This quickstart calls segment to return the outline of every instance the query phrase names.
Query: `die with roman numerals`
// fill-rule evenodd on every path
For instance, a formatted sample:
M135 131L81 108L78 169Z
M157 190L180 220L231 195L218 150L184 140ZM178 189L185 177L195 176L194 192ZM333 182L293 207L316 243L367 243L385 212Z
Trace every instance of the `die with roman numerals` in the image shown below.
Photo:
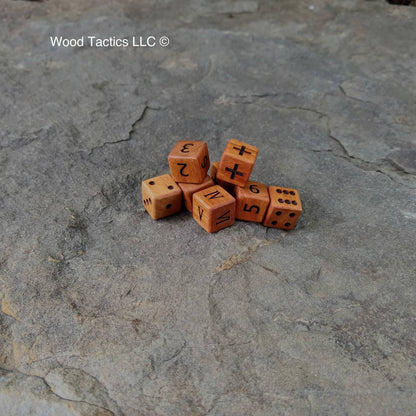
M192 208L193 200L193 194L204 189L214 186L214 182L212 178L207 175L205 179L201 184L181 183L177 183L181 189L183 193L183 199L186 209L192 213L193 212Z
M222 156L217 173L217 177L219 180L223 180L229 183L243 187L246 185L251 173L258 154L258 149L253 146L234 139L230 139L226 147Z
M216 185L193 194L193 217L207 232L212 233L227 227L233 224L235 220L235 215L236 201L234 197L218 185Z
M210 163L207 144L201 141L178 141L169 154L168 159L171 175L176 182L187 183L194 183L198 184L203 182L206 178Z
M270 198L270 204L265 216L263 223L264 226L284 229L285 230L291 230L295 225L302 212L302 206L298 191L295 189L273 186L269 186L268 190Z
M235 187L236 207L236 219L254 222L262 222L269 205L270 199L268 189L266 185L262 183L252 181L248 181L245 187Z

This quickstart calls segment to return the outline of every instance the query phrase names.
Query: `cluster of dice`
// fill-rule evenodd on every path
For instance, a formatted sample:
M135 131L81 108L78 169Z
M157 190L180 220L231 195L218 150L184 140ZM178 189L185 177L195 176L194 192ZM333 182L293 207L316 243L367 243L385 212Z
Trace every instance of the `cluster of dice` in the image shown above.
M302 208L298 191L294 189L275 186L270 186L249 180L258 152L256 147L231 138L219 162L214 162L208 175L210 164L207 143L200 141L178 141L169 154L168 159L171 175L167 174L152 178L142 182L142 195L143 205L153 219L159 219L179 212L182 207L182 201L189 211L193 213L193 218L208 232L214 232L232 225L236 219L261 223L265 226L289 230L293 228L302 212Z

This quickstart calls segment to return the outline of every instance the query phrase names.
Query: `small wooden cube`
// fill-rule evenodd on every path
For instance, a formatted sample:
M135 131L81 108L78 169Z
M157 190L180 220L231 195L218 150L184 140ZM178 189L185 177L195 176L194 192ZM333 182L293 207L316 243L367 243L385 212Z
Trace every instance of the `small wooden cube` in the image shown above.
M193 194L204 189L214 186L214 182L212 178L208 176L206 176L205 180L200 184L182 183L178 183L178 185L181 189L183 193L183 198L185 206L188 210L188 211L192 212L193 200Z
M213 180L215 184L219 185L232 195L235 196L235 185L219 179L217 177L217 173L219 166L219 162L213 162L211 165L210 176Z
M246 185L251 173L258 154L258 148L234 139L230 139L226 147L221 159L217 173L217 178L242 187Z
M233 224L235 220L235 210L236 202L234 197L218 185L216 185L193 194L193 217L207 232L212 233L227 227Z
M245 187L240 187L236 186L236 219L254 222L262 222L270 202L270 198L267 186L263 183L248 181Z
M206 178L210 163L207 144L201 141L178 141L169 154L168 159L171 175L176 182L187 183L202 183Z
M285 230L291 230L295 225L302 212L302 206L298 191L295 189L273 186L269 186L270 204L265 216L263 223L264 226L284 229Z
M160 176L149 179L142 182L142 199L144 207L153 219L159 219L176 213L181 210L182 200L182 192L180 188L169 174L165 174Z

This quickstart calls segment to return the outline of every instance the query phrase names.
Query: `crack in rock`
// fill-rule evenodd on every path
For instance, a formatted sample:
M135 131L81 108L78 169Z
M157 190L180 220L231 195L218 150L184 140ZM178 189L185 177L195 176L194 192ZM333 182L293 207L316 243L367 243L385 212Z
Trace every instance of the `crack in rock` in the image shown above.
M95 377L81 369L64 367L66 368L56 368L48 372L44 379L54 393L67 400L71 400L81 402L86 402L93 405L107 410L118 416L122 416L123 414L114 400L110 398L109 394L105 386Z
M170 362L181 355L181 354L187 347L187 343L185 339L183 343L170 357L167 358L162 361L162 364Z
M216 267L215 272L221 272L225 270L229 270L236 265L244 263L250 260L250 258L254 255L258 248L270 245L275 241L269 240L265 240L253 239L253 243L247 247L241 252L231 256L224 261Z
M66 416L78 415L93 416L118 416L110 410L96 405L83 400L72 400L61 396L52 390L51 386L47 382L44 377L24 373L16 369L12 370L8 370L0 367L0 405L3 411L9 412L8 414L22 414L41 415L46 414L46 408L50 414L54 413Z
M380 173L387 176L393 181L397 181L393 174L406 177L413 180L415 175L410 172L389 158L385 158L377 162L371 162L350 154L345 146L340 139L334 136L331 131L330 122L330 116L323 112L312 108L299 106L287 106L279 104L271 104L272 108L294 111L306 111L317 115L321 118L325 118L326 124L327 135L335 144L342 154L336 153L331 149L323 150L311 150L317 153L323 152L331 153L336 157L342 158L349 161L357 167L365 171L372 171ZM222 96L217 100L217 104L225 104L229 102L239 104L253 104L255 99L272 98L282 95L277 93L257 93L259 94L241 95L228 97ZM345 97L358 101L364 104L367 104L376 105L369 101L365 101L348 95L342 85L338 85L339 89Z
M272 268L265 266L250 259L250 262L255 265L272 274L276 276L287 283L289 283L289 281L286 277L282 277L280 273Z
M387 158L382 159L378 162L372 162L350 155L340 141L340 140L331 135L329 137L337 143L340 148L344 149L343 154L335 153L332 149L320 150L311 150L315 153L329 153L338 158L346 160L359 169L368 172L376 172L384 175L394 182L400 183L394 175L396 175L415 181L415 175L407 171L392 160Z
M127 138L114 141L106 142L98 146L92 148L88 154L88 156L92 156L95 151L103 148L108 145L113 145L125 142L131 141L137 125L143 120L148 110L158 110L158 108L154 108L149 106L150 105L145 105L143 110L139 117L132 123Z
M375 106L373 105L378 105L370 101L363 100L353 96L349 95L346 91L342 84L339 84L338 87L339 89L346 98L362 103L367 105L369 104Z

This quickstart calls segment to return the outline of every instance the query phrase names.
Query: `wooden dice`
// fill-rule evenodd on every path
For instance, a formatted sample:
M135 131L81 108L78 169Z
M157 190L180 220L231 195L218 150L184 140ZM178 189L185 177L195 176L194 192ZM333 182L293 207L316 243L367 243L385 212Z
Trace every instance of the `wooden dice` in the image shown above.
M248 180L251 173L258 154L258 149L255 147L234 139L230 139L226 147L221 159L217 173L217 177L219 180L223 180L229 183L244 187Z
M214 182L210 176L206 176L205 180L200 184L182 183L178 183L178 185L181 189L183 193L183 198L185 206L188 210L188 211L192 212L193 200L193 194L204 189L214 186Z
M219 162L213 162L211 165L210 176L213 180L215 184L219 185L232 195L235 196L235 185L232 184L217 178L217 173L219 166Z
M259 151L256 147L231 138L226 146L220 161L212 164L210 175L206 175L210 166L207 143L200 141L178 141L169 154L168 159L171 175L167 174L152 178L142 182L142 195L143 205L153 219L159 219L179 212L183 201L186 208L192 213L193 217L207 232L212 233L232 225L236 219L253 222L261 223L265 226L287 230L293 229L302 212L302 206L298 191L294 189L275 186L267 186L261 182L248 181Z
M270 204L265 216L263 223L264 226L284 229L285 230L291 230L295 225L302 212L302 206L298 191L294 189L274 186L269 186L268 190L270 198Z
M210 163L207 144L201 141L178 141L169 154L168 159L171 175L176 182L187 183L202 183L206 178Z
M180 211L182 203L182 191L169 174L159 176L149 179L142 182L142 200L145 208L153 219L159 219L176 213Z
M262 223L270 201L269 193L266 185L258 182L248 181L245 187L235 187L236 207L236 219Z
M235 220L235 211L236 203L235 198L221 187L216 185L193 194L193 217L207 232L212 233L227 227L233 224Z

